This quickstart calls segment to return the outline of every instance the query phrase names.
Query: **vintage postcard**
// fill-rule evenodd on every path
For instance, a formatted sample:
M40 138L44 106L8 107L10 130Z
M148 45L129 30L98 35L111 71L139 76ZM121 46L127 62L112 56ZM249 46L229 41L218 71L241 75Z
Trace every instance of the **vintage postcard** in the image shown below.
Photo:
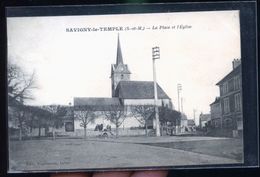
M243 141L242 80L241 65L240 21L239 10L228 10L224 11L209 11L96 15L7 17L8 61L8 109L9 173L57 170L84 170L168 167L180 167L237 164L244 164Z

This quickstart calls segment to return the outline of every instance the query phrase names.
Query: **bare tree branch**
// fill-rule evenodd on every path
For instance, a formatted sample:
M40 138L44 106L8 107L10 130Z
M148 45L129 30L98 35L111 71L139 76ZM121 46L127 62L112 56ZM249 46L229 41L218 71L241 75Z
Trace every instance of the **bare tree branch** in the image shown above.
M14 64L8 63L8 72L7 76L8 76L7 80L8 86L8 94L10 95L9 100L11 102L17 100L15 101L19 101L29 99L33 99L32 94L31 94L33 89L37 88L35 82L35 72L34 72L30 75L26 75L19 66L18 66Z
M86 139L86 132L87 126L90 122L94 122L97 115L96 116L95 109L93 107L89 106L78 106L76 107L75 108L75 112L74 110L75 116L75 118L81 121L80 126L83 127L84 127L84 139Z
M124 106L120 105L111 105L106 107L105 106L103 113L105 116L107 120L111 120L109 121L114 124L116 127L116 137L118 137L118 129L122 124L124 121L126 117L126 112L125 114Z
M148 120L151 118L154 113L154 106L150 105L136 105L131 107L131 114L143 125L145 125L145 129L146 135L148 135L147 128L148 125L147 124Z

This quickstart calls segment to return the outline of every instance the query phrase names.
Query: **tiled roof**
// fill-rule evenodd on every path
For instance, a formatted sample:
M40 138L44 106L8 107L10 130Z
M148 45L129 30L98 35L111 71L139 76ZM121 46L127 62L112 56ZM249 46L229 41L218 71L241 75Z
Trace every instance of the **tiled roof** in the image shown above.
M120 81L117 87L115 96L120 98L127 99L153 99L154 97L154 83L151 81ZM157 87L158 99L170 99L168 96L158 84L157 83Z
M240 72L241 72L241 64L234 69L222 79L215 85L219 85L228 80L236 75Z

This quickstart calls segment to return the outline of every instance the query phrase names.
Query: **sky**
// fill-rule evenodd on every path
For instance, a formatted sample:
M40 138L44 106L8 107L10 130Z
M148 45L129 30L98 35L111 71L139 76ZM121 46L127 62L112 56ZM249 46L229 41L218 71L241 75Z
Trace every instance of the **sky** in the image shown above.
M189 118L193 118L193 110L196 109L196 122L201 112L206 113L210 112L209 104L213 102L216 96L219 96L219 89L216 83L232 70L232 60L241 57L240 48L240 34L239 11L208 11L204 12L190 12L168 13L105 15L38 17L8 17L7 22L8 44L8 61L18 64L28 74L35 72L38 89L33 90L34 99L26 103L34 105L65 104L73 103L73 97L111 97L111 82L110 77L111 65L116 62L117 38L119 34L124 63L128 65L131 72L131 80L153 81L152 56L152 47L160 46L160 59L156 60L156 71L158 83L172 100L174 107L178 110L177 83L182 84L182 89L180 95L183 99L183 111ZM76 32L67 32L72 29L92 28L92 31ZM103 31L105 27L117 27L123 30ZM134 30L134 27L140 27L140 30ZM93 31L94 28L99 30Z

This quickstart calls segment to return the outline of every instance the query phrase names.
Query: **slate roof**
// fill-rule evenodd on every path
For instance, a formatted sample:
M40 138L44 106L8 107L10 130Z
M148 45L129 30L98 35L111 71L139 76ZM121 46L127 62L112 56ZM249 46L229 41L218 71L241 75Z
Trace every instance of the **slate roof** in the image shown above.
M127 64L124 64L123 59L121 48L119 36L119 33L118 36L118 40L117 49L117 53L116 64L112 64L111 67L111 73L115 73L119 72L117 73L131 74L131 72L130 72L128 67Z
M216 97L214 102L209 105L212 105L218 103L220 103L220 98L218 97Z
M154 83L151 81L120 81L117 87L116 91L115 96L120 98L123 99L153 99L154 97ZM158 99L170 99L169 97L157 83L157 85Z
M75 97L74 100L74 106L81 106L85 105L92 106L99 106L103 105L101 106L114 105L120 105L120 102L118 98L110 98L94 97Z
M89 106L87 107L95 110L98 111L105 111L112 110L116 108L121 108L122 105L121 104L118 98L110 98L86 97L75 97L74 100L74 108L75 110L79 109L80 110L85 107L83 106ZM117 107L114 107L115 106Z
M117 56L116 65L121 64L119 63L124 64L123 61L122 53L121 48L119 36L119 35L118 33L118 37L117 52Z
M219 85L226 81L230 79L236 75L241 72L241 64L234 69L228 74L217 83L216 85Z

